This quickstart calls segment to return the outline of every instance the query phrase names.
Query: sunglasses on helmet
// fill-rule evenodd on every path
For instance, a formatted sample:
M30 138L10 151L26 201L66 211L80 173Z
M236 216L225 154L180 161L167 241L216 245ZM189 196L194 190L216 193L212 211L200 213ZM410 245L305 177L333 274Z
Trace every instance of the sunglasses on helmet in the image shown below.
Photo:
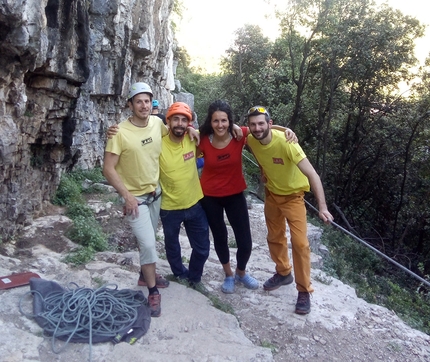
M258 113L265 114L269 116L269 114L267 110L263 107L259 106L254 106L249 109L247 113L248 116L254 113Z

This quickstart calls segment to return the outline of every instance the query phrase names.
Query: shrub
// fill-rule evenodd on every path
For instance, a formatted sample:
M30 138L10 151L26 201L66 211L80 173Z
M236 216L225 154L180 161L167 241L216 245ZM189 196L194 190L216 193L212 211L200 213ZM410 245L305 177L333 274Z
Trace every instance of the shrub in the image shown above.
M96 251L102 251L107 249L107 235L103 233L101 227L95 219L94 217L90 218L82 216L77 216L74 220L73 226L71 228L68 232L68 237L72 240L78 243L83 246L90 247Z
M95 216L94 215L93 211L88 205L76 202L72 202L72 203L68 205L66 213L67 216L73 220L80 216L87 218L91 218Z
M81 247L77 249L68 254L64 259L65 262L70 263L76 266L90 262L94 258L95 252L91 247Z
M107 236L102 230L95 218L92 209L86 204L85 200L82 196L82 181L87 180L94 182L99 182L104 179L100 168L96 168L92 170L84 170L80 169L63 175L56 193L53 199L53 203L62 206L67 206L66 214L73 220L73 226L68 230L67 235L71 240L81 245L79 249L71 252L64 261L77 265L86 263L92 260L96 251L102 251L108 249Z
M96 183L96 182L100 182L104 180L104 177L102 173L102 169L100 167L96 167L90 170L77 169L70 173L70 176L78 183L80 183L86 179Z
M66 174L62 176L62 177L56 193L53 199L53 204L57 205L64 206L68 205L72 203L82 203L84 202L83 198L81 194L81 187L74 179L70 174Z

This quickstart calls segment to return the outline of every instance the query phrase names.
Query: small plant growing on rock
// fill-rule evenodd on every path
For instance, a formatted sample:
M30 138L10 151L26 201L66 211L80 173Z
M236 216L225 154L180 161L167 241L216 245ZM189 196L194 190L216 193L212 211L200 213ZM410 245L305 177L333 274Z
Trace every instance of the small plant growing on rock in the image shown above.
M89 247L96 251L102 251L107 249L107 237L102 231L100 226L97 221L93 218L86 217L82 216L78 216L73 220L74 224L68 232L68 237L72 240L84 246Z
M53 204L62 206L66 206L72 203L83 203L84 200L81 194L81 189L78 183L74 179L73 177L68 174L62 176L61 180L56 193L53 199Z
M86 263L93 259L95 252L99 251L103 251L108 248L107 235L103 232L101 227L95 218L92 210L86 203L82 195L82 181L87 179L94 182L98 182L103 178L100 168L89 171L87 170L79 170L63 175L52 203L63 206L67 206L66 214L73 220L73 226L68 230L67 235L71 240L83 246L71 252L65 259L65 261L77 265Z
M79 247L67 255L64 259L65 262L68 263L72 264L76 266L80 265L85 264L93 260L95 252L92 248L88 247Z

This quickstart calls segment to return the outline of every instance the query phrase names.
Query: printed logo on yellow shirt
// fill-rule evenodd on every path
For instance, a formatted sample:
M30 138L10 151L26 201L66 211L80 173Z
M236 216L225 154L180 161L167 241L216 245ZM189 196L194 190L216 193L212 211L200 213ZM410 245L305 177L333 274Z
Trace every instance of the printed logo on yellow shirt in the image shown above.
M274 164L277 164L284 165L284 162L282 158L272 158Z
M152 137L145 139L141 141L143 147L145 145L153 142Z
M194 154L194 152L192 151L189 152L183 155L184 161L186 161L195 157Z

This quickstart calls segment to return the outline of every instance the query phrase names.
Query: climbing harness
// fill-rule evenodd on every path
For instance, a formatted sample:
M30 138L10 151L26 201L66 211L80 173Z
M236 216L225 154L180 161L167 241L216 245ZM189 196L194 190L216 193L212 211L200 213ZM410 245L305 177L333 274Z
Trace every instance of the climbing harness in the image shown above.
M153 191L153 192L140 196L145 198L142 202L138 203L138 206L145 205L149 205L156 201L161 196L162 192L161 190L157 196L156 191Z

